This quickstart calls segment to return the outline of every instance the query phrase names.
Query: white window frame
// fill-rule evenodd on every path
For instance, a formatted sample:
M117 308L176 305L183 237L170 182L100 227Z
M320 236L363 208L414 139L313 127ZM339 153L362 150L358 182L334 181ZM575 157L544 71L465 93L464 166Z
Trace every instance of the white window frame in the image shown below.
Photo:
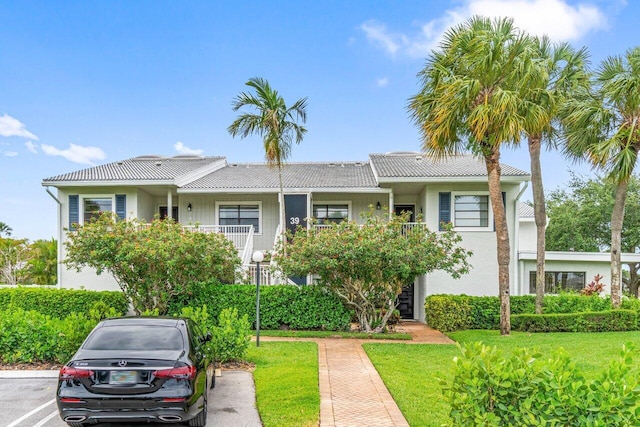
M314 207L317 205L347 205L347 221L352 221L352 201L343 201L345 200L337 201L321 201L313 200L311 204L311 211L309 214L310 217L315 219L314 215Z
M214 224L219 226L219 214L220 206L234 205L258 205L258 225L260 232L254 232L255 235L262 235L264 231L263 230L263 216L262 201L235 201L232 200L228 201L215 201L215 213Z
M459 231L493 231L494 229L493 211L489 192L483 191L459 191L457 192L451 192L451 220L454 226L454 230ZM456 201L456 196L486 196L488 201L488 225L485 227L457 226L455 221L456 219L455 213Z
M115 212L115 205L116 201L115 198L115 194L83 194L85 195L80 195L79 199L79 223L84 225L85 221L85 199L111 199L111 212Z

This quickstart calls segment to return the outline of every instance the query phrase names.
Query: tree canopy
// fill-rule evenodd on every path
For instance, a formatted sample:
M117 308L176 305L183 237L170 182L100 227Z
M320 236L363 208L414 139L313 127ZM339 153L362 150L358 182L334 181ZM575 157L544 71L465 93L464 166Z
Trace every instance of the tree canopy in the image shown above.
M389 220L370 213L365 216L365 224L359 224L352 220L339 223L330 223L320 228L300 229L292 236L285 256L281 245L276 251L275 262L288 275L300 276L315 275L319 276L319 285L324 286L341 298L346 305L354 309L363 331L376 332L385 330L387 322L396 307L396 299L403 287L413 282L417 276L436 270L444 270L456 278L469 271L467 259L472 253L459 246L462 237L450 230L442 232L432 232L421 226L408 226L406 216L394 216Z
M610 180L602 177L588 178L574 174L567 185L550 193L547 199L549 222L547 229L547 250L562 251L601 252L610 250L611 224L611 214L614 204L616 185ZM628 181L627 201L622 229L621 247L623 252L636 253L640 251L640 181L637 176L632 175ZM623 278L631 294L638 295L638 275L640 264L632 263L629 266L629 277Z
M139 220L119 220L115 214L105 213L95 220L83 225L77 225L77 230L69 233L66 243L67 257L64 262L69 267L79 269L86 266L94 268L100 275L104 270L113 276L138 313L157 309L160 314L165 314L171 299L189 292L190 285L197 282L216 280L223 283L232 283L237 269L241 264L235 245L222 234L187 230L172 220L155 219L149 225Z

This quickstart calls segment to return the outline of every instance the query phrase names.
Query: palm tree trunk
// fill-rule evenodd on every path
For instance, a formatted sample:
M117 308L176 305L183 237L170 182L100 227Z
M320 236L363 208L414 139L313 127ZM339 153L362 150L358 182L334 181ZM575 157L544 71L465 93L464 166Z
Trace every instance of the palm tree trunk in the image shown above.
M532 186L534 206L534 216L536 227L536 288L535 309L537 314L542 314L545 289L545 253L546 239L545 235L546 223L546 208L545 204L541 165L540 163L541 139L540 135L530 135L528 140L531 166Z
M509 236L507 223L500 182L501 168L499 163L500 155L499 148L492 147L489 156L485 156L485 160L488 176L488 182L496 232L497 244L498 277L499 283L500 313L500 327L501 335L509 335L511 330L510 319L510 280L509 276L510 250Z
M611 297L613 308L619 308L621 304L621 238L624 215L624 211L627 194L628 184L628 180L621 180L616 187L614 203L611 219Z
M285 222L284 190L283 191L282 164L278 164L279 180L280 191L279 194L279 218L280 228L282 243L283 255L286 256L286 247L287 243L286 238L286 232L287 230Z

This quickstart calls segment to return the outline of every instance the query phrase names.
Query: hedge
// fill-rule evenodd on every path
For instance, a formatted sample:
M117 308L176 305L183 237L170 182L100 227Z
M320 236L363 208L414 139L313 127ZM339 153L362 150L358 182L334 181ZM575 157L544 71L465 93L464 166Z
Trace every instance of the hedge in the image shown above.
M446 332L464 329L498 329L500 317L500 302L497 296L441 295L428 296L425 302L425 314L427 324L441 331ZM544 314L595 312L611 310L612 306L610 300L596 295L586 296L575 294L564 294L560 295L547 295L544 299ZM531 295L524 296L511 296L511 315L535 314L535 296ZM622 308L640 311L640 301L631 299L624 299Z
M511 316L511 324L513 330L528 332L605 332L638 330L638 312L631 310L620 309L618 310L612 310L596 312L566 313L544 314L521 314Z
M129 306L127 299L121 291L94 291L71 289L45 288L18 287L0 288L0 310L6 310L10 308L19 308L26 311L35 310L42 314L61 319L72 313L87 313L99 301L108 307L113 307L118 314L126 314Z
M274 285L260 287L260 329L332 330L348 330L354 312L346 308L338 298L321 287L313 286ZM188 295L173 300L169 305L169 313L180 312L182 308L187 306L198 307L207 306L211 319L218 319L222 310L226 308L236 308L240 317L247 315L249 321L255 328L256 302L256 287L252 285L225 285L210 283L201 283L194 286L193 291Z

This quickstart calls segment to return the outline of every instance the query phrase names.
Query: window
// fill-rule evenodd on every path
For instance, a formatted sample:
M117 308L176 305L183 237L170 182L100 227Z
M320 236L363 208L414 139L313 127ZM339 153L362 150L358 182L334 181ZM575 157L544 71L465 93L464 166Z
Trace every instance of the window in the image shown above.
M456 195L454 198L454 223L455 227L474 227L479 228L489 227L489 195Z
M545 293L556 294L562 291L580 291L585 287L585 283L586 272L553 272L545 271ZM536 294L536 271L530 271L530 288L529 292L532 294Z
M84 223L88 223L93 219L99 217L100 214L104 212L112 212L112 198L105 198L92 197L88 198L83 198L83 219Z
M313 205L313 215L317 220L319 224L324 224L329 222L338 223L343 221L348 220L348 204L325 204L323 205Z
M238 205L219 205L219 214L218 225L253 225L255 234L260 232L259 226L260 220L260 209L259 205L251 204L242 204Z

